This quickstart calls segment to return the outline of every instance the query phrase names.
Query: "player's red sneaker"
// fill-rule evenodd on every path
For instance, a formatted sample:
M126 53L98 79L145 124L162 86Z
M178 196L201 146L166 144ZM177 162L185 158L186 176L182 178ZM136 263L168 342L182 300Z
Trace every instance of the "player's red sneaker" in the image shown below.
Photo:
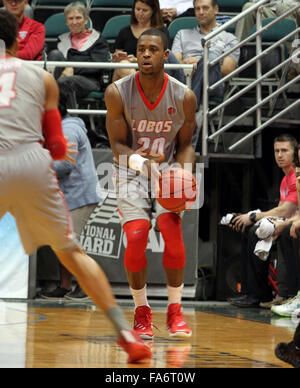
M134 326L133 328L135 332L139 334L142 339L151 340L154 336L154 334L152 328L152 313L150 307L146 306L140 306L135 309L134 322Z
M177 303L173 303L168 306L167 319L167 328L169 331L169 335L171 336L184 337L190 337L192 333L188 325L185 321L184 317L181 310L181 304Z
M128 354L128 363L135 363L142 360L151 358L152 354L151 350L147 344L145 344L138 334L132 330L121 330L119 339L117 342Z

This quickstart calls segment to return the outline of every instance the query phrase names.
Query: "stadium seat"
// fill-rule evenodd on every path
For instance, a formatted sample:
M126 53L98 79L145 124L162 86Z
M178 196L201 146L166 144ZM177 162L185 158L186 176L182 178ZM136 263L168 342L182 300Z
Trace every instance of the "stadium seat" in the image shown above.
M132 9L131 8L133 4L133 0L92 0L91 5L92 8L99 7L120 8L124 8L124 7L128 8Z
M133 0L92 0L90 7L90 16L93 22L94 28L99 31L102 31L107 21L111 18L118 15L130 14L132 9Z
M296 29L296 24L293 20L288 18L284 18L276 24L265 31L263 32L262 37L263 42L275 42L281 39ZM274 18L267 18L262 20L262 27L264 27L273 21L274 21ZM251 35L256 32L256 26L254 26L250 32L249 35ZM289 42L293 41L295 37L289 38Z
M196 27L198 23L197 24L197 19L194 17L179 17L181 18L177 18L171 22L168 28L169 33L171 41L174 39L177 32L182 29L192 29Z
M244 4L248 2L250 0L218 0L219 12L219 13L223 15L225 14L229 14L233 15L238 13L242 11L242 6L243 8Z
M104 27L102 32L102 36L106 39L111 46L113 45L119 33L122 28L127 26L130 25L130 15L119 15L111 18L107 21Z
M31 6L33 10L34 18L36 20L42 23L43 23L52 15L57 13L62 12L67 5L73 1L71 0L33 0ZM89 6L88 1L89 0L78 0L84 3L85 5Z

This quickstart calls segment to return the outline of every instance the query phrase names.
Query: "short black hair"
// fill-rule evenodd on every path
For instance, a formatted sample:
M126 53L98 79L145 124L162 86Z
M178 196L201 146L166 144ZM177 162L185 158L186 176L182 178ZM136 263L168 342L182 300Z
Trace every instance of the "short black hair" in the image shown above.
M16 40L18 35L18 23L16 17L12 14L6 10L1 9L0 12L0 41L4 42L6 49L10 49L12 47Z
M218 0L211 0L212 7L216 7L218 4ZM198 0L193 0L193 4L195 8L195 2Z
M158 29L149 29L145 31L140 35L140 37L144 35L159 36L160 36L162 41L164 50L167 50L168 48L168 40L166 34L162 31Z
M291 146L295 149L297 148L298 143L295 137L289 134L282 134L276 137L275 138L273 144L275 144L275 142L289 142Z
M60 112L62 118L63 118L68 114L67 109L69 98L69 94L67 90L63 88L60 88L60 91L58 108Z

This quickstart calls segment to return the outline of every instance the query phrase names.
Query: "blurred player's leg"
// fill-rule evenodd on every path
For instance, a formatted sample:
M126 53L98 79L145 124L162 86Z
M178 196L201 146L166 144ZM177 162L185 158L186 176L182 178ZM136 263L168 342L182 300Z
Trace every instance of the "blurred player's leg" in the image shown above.
M104 311L115 327L119 335L118 343L129 355L128 362L134 362L151 357L151 349L142 341L138 335L131 330L129 324L124 316L122 311L118 306L108 281L103 271L95 261L83 252L79 247L69 252L64 252L54 251L61 262L77 279L83 290L91 297L98 307Z

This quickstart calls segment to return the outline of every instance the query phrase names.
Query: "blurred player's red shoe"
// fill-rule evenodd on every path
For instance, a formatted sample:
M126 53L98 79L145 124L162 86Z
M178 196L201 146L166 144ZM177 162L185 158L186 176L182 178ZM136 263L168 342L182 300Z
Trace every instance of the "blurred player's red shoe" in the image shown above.
M140 306L135 309L134 322L134 326L133 328L135 332L139 334L142 339L151 340L154 336L154 334L152 328L152 313L150 307L149 307L145 305L144 306Z
M152 354L151 350L148 345L143 342L139 335L132 330L121 330L119 339L117 342L129 355L128 359L128 363L135 363L142 360L151 358Z
M181 304L177 303L173 303L168 306L167 319L167 328L169 331L169 335L171 336L184 337L190 337L192 333L188 325L185 321L184 317L181 310Z

